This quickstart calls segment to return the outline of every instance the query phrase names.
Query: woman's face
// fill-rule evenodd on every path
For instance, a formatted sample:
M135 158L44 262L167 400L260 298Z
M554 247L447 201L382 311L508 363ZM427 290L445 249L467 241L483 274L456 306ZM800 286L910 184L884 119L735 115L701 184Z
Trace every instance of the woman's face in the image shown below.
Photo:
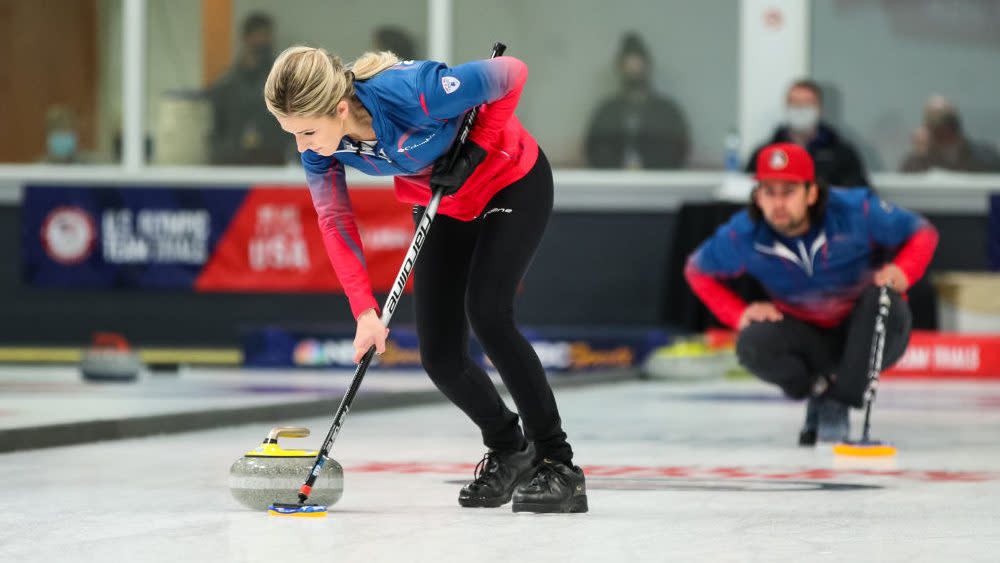
M283 130L293 135L296 141L297 149L300 153L308 149L323 156L331 156L337 149L346 132L346 102L340 102L345 105L344 111L339 104L335 116L283 117L276 117Z

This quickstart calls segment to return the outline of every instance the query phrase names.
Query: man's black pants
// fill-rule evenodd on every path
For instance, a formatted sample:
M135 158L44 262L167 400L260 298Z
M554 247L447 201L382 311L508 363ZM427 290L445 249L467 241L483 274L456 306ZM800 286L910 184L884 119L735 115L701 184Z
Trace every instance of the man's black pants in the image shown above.
M863 292L850 315L840 325L830 328L821 328L786 315L779 322L754 322L741 331L737 339L736 351L740 363L760 379L778 385L788 397L795 399L808 397L818 375L833 375L835 379L829 394L838 401L861 408L868 381L868 373L879 289L873 286ZM912 323L910 308L899 293L890 290L891 304L886 324L886 340L883 355L882 370L890 367L898 361L903 354L909 341Z

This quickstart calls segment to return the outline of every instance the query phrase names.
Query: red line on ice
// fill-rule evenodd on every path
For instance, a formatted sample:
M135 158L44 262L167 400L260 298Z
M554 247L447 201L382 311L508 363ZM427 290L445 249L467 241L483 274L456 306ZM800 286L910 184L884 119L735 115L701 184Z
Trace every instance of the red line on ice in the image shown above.
M978 471L849 469L809 468L778 469L743 467L663 466L620 466L591 465L582 467L588 476L599 477L660 478L713 478L737 480L741 479L802 480L824 481L847 477L876 477L928 482L979 482L1000 480L1000 473ZM438 474L464 474L474 471L475 464L465 463L370 462L350 467L346 470L353 473Z

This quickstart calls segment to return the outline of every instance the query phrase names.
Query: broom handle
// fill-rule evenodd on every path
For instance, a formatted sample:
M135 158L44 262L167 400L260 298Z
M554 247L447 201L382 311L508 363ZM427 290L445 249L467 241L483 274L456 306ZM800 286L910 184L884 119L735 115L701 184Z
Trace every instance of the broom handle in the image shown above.
M862 437L862 443L870 441L870 427L872 407L876 397L883 357L886 335L886 322L889 312L891 301L888 291L888 286L884 285L880 287L869 367L869 380L865 395L865 414Z

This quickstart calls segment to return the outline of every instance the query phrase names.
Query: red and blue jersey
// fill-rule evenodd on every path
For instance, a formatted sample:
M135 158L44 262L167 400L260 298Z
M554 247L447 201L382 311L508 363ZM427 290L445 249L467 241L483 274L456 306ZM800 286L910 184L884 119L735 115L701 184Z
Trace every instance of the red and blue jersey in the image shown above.
M393 175L397 198L404 202L425 205L431 197L429 179L433 162L447 152L453 143L465 112L483 104L469 138L487 151L487 156L457 193L442 199L438 212L467 222L477 217L492 197L503 188L522 178L536 164L538 145L514 115L527 75L527 65L513 57L499 57L450 67L434 61L404 61L366 80L354 82L357 96L370 114L377 141L357 143L345 136L333 156L325 157L309 150L302 153L301 158L328 254L349 299L355 316L367 309L377 307L366 270L362 245L347 193L344 166L351 166L369 175Z
M822 224L813 226L803 237L786 238L771 229L764 220L753 221L746 210L738 213L690 256L684 273L692 289L721 322L735 329L747 304L718 280L746 273L757 279L768 293L776 307L784 313L821 327L834 327L848 316L861 292L872 283L874 272L883 265L877 262L884 253L894 254L892 261L901 269L911 285L922 276L931 259L938 240L937 230L922 216L884 201L868 189L845 190L834 187L830 192Z

